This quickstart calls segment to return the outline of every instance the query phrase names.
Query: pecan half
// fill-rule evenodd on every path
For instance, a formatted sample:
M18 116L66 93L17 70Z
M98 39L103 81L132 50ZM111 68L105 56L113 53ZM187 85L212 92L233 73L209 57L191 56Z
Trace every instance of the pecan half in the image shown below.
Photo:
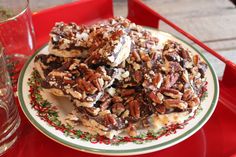
M162 87L161 92L165 95L175 99L181 99L183 94L177 90L173 89L169 89L163 88Z
M135 93L135 89L122 89L121 91L121 95L124 96L124 97L133 95Z
M153 78L152 82L154 85L155 86L158 88L160 88L163 81L163 78L161 73L157 73Z
M150 99L154 102L158 104L162 104L162 99L163 101L164 96L160 93L159 92L156 94L152 91L149 95Z
M166 109L164 105L162 104L158 105L156 105L155 108L158 113L163 114L166 112Z
M105 117L104 118L105 126L107 126L111 125L116 126L117 125L117 121L116 120L112 114L107 114L103 116Z
M171 86L170 81L170 77L172 76L168 75L167 75L164 80L163 87L166 88L170 88Z
M185 102L181 100L177 99L166 99L165 101L164 99L164 104L166 108L178 108L182 110L186 109L188 106L189 105Z
M129 108L131 116L132 116L138 119L139 117L140 119L140 105L138 101L136 100L132 100L134 101L130 101L129 104Z
M195 65L199 65L198 64L200 60L199 55L197 55L197 54L193 56L193 62Z

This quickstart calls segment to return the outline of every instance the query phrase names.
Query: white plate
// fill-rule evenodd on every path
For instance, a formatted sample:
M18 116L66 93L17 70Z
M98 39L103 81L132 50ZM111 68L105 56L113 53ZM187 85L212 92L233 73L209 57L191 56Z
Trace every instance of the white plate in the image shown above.
M194 119L190 120L186 126L182 129L178 129L175 134L171 134L167 136L163 136L156 140L151 141L140 144L132 143L131 142L123 144L117 145L110 145L99 143L94 144L88 141L86 141L76 138L72 138L62 133L61 131L57 130L39 117L37 115L37 111L33 109L30 103L29 92L29 86L27 83L30 77L34 67L34 57L39 54L47 54L48 47L46 46L41 49L34 54L25 65L21 73L18 84L18 94L21 107L29 121L40 131L47 136L55 141L60 143L71 148L87 152L96 154L113 155L129 155L142 154L146 153L160 150L174 145L186 139L192 135L196 132L205 124L212 114L216 106L218 99L219 94L219 90L218 81L215 73L212 67L205 57L194 48L189 45L185 42L167 33L151 29L152 33L157 36L162 42L168 39L176 41L182 44L182 46L190 50L194 54L198 53L201 57L207 63L209 67L207 70L206 75L208 83L208 97L201 103L202 111L197 114ZM59 99L47 93L43 93L43 97L53 104L58 107L59 113L59 117L68 114L72 108L72 105L62 98Z

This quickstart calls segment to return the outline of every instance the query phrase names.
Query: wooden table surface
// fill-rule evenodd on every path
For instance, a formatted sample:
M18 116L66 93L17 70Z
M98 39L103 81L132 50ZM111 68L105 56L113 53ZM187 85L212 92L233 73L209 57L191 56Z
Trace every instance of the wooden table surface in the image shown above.
M199 39L213 49L227 58L231 60L236 63L236 55L233 53L236 53L236 7L228 0L143 0L143 2L166 17L167 18L185 30ZM31 9L34 11L40 10L49 7L70 2L75 0L36 0L30 0ZM114 0L114 11L115 15L127 16L127 0ZM217 70L217 75L222 77L224 69L224 64L216 58L207 53L200 49L210 61ZM162 31L163 30L167 31L179 36L179 34L174 31L163 23L161 23L160 27Z

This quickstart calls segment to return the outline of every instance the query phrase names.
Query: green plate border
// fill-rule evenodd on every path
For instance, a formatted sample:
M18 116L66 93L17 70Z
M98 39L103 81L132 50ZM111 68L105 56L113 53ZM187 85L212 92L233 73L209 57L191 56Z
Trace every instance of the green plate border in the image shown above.
M20 105L25 115L28 119L37 129L48 137L57 142L68 147L79 150L85 152L96 154L111 155L133 155L142 154L155 151L156 149L161 147L162 149L166 148L170 145L174 145L176 144L183 139L185 139L192 135L196 132L205 124L212 114L216 106L218 100L219 94L219 86L217 77L214 71L212 66L201 52L191 45L187 43L187 42L176 36L169 33L163 32L165 31L155 30L160 32L173 37L181 41L195 50L207 63L211 72L214 81L214 85L215 87L213 101L212 99L211 105L208 111L204 116L198 123L198 124L183 134L174 139L171 140L163 143L152 146L137 149L123 150L113 150L99 149L95 149L91 147L87 147L80 145L74 144L63 139L55 135L48 131L36 121L32 115L29 112L26 107L26 105L23 98L23 79L27 68L34 58L43 48L47 46L47 44L43 46L33 54L24 66L20 74L20 76L18 82L18 99L20 103ZM154 30L156 29L150 28Z

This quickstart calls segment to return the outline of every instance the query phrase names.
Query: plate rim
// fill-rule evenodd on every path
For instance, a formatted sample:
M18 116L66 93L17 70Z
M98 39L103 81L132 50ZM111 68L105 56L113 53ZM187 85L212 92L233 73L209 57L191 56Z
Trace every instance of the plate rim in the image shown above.
M191 136L199 130L209 119L213 113L217 105L218 100L219 96L219 85L217 77L214 69L212 66L203 54L196 48L188 43L184 40L170 33L165 32L154 28L149 28L164 34L175 38L179 40L190 47L203 58L206 63L208 64L214 83L213 83L215 88L214 91L214 95L209 108L208 110L201 120L193 127L184 133L175 138L170 140L163 143L157 144L155 145L142 148L125 150L111 150L101 149L75 144L65 140L55 135L49 131L45 129L42 125L40 125L30 113L26 106L23 96L23 81L25 74L26 70L28 66L39 52L47 46L48 44L43 45L43 46L36 51L28 60L25 64L21 71L18 81L17 89L18 91L18 98L20 106L23 112L32 125L38 130L45 135L54 141L72 149L79 150L85 152L94 154L113 155L134 155L148 153L167 148L167 147L172 146L186 139Z

